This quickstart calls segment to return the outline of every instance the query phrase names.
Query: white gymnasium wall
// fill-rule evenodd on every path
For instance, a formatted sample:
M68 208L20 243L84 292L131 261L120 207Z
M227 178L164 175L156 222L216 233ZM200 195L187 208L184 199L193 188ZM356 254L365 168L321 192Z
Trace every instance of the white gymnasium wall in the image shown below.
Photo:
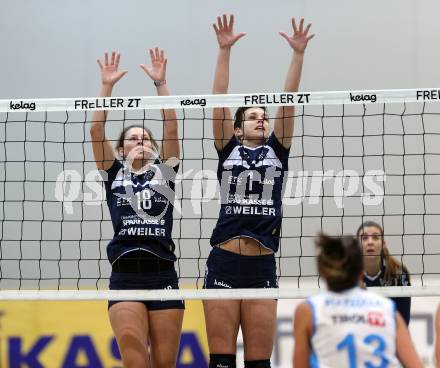
M435 0L414 1L410 0L369 1L331 0L281 0L274 1L250 0L209 2L201 0L126 1L108 0L83 1L33 0L2 0L0 18L0 40L2 45L0 59L0 98L24 98L94 96L98 90L99 76L95 59L103 54L104 50L118 49L122 54L121 67L129 69L129 73L114 91L118 95L148 95L155 92L151 84L143 75L138 65L144 62L147 48L158 45L166 49L169 60L168 77L171 90L176 94L205 94L210 92L216 54L216 42L211 25L219 13L236 13L236 30L249 33L235 46L232 59L231 92L275 91L281 89L290 54L288 46L278 34L279 30L290 31L290 16L303 16L313 24L313 30L317 35L308 48L302 84L303 90L381 89L435 86L440 79L438 64L440 54L436 37L440 28L437 17L440 10L440 3Z

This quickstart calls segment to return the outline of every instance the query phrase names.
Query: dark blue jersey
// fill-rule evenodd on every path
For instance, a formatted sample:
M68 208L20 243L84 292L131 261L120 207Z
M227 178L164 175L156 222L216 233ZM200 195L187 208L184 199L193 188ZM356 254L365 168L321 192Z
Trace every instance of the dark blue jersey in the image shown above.
M174 254L175 246L171 236L172 232L173 218L174 189L175 177L179 166L171 167L164 164L157 160L143 173L132 173L116 159L111 168L107 170L107 180L105 180L106 198L112 221L114 232L114 236L106 248L109 260L112 264L122 255L135 250L145 250L159 257L173 261L177 260Z
M367 287L396 286L410 286L410 279L408 273L404 271L391 280L385 280L385 265L383 265L380 272L376 276L372 277L368 275L364 274L364 282ZM393 297L389 299L391 299L395 302L397 310L401 315L408 326L410 320L411 302L411 297Z
M282 219L282 199L284 191L284 179L288 169L288 163L289 149L284 148L272 132L265 145L253 148L241 145L235 135L222 150L218 151L219 159L217 175L220 184L221 200L221 206L218 220L210 241L211 245L217 245L238 237L249 237L255 239L263 246L276 252L279 246L279 238Z

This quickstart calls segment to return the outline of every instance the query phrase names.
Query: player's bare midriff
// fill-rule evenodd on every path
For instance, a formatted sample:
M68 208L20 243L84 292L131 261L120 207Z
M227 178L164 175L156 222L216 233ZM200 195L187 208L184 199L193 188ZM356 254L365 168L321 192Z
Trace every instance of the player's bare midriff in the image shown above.
M256 240L251 238L245 237L240 237L238 238L230 239L224 243L217 245L217 247L234 253L247 256L251 256L268 255L273 253L273 251L264 247Z

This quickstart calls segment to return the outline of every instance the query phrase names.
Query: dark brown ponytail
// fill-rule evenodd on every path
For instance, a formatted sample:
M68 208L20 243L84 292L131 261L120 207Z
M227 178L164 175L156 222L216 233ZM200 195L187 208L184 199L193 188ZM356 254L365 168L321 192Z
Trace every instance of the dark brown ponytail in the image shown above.
M316 242L319 252L317 259L319 274L326 279L329 290L336 292L340 292L358 285L360 275L363 269L363 264L362 253L358 242L356 238L351 236L335 237L330 237L324 234L320 234Z

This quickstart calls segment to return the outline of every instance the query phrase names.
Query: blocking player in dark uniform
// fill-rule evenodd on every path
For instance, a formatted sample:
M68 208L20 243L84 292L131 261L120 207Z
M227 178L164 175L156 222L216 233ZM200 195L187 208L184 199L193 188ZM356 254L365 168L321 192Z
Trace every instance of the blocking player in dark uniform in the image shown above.
M205 280L205 288L277 288L276 268L274 254L278 249L282 215L283 182L288 168L288 157L293 134L294 107L278 108L272 133L270 129L266 110L261 107L242 107L236 111L234 123L229 109L217 108L213 109L213 132L219 159L218 174L221 190L221 207L218 221L211 238L212 249L207 261ZM206 300L204 306L210 356L210 367L236 367L236 343L239 326L243 330L245 367L269 367L274 340L277 304L276 300ZM214 28L219 46L219 51L213 89L214 94L228 93L230 52L232 47L245 33L234 34L233 27L234 17L218 17ZM281 33L294 51L283 90L290 92L298 91L305 49L313 35L309 35L310 24L305 27L303 18L298 25L292 18L293 36ZM252 57L271 57L259 48Z
M115 234L107 247L108 258L112 265L112 271L110 279L110 289L122 290L147 289L178 289L177 275L174 268L174 244L171 238L174 194L174 182L178 167L179 147L176 114L174 110L163 110L163 138L161 150L149 129L142 124L128 126L121 133L116 146L116 153L105 134L106 112L98 111L94 113L91 129L93 150L97 166L103 173L108 204ZM124 366L146 367L150 365L161 367L170 367L176 365L183 315L184 303L179 301L109 301L109 317L121 354ZM101 72L101 97L110 97L113 87L127 72L119 70L120 53L112 52L111 60L106 52L104 62L98 61ZM169 95L166 80L166 60L163 50L150 50L151 66L141 65L146 74L154 81L158 95ZM148 349L150 343L150 355Z
M358 237L363 250L364 258L364 276L363 281L367 287L396 286L411 286L408 269L397 259L391 255L384 238L383 228L375 222L371 221L365 221L359 228L357 232ZM395 303L397 309L402 316L408 326L410 320L411 302L411 297L395 297L391 298Z

